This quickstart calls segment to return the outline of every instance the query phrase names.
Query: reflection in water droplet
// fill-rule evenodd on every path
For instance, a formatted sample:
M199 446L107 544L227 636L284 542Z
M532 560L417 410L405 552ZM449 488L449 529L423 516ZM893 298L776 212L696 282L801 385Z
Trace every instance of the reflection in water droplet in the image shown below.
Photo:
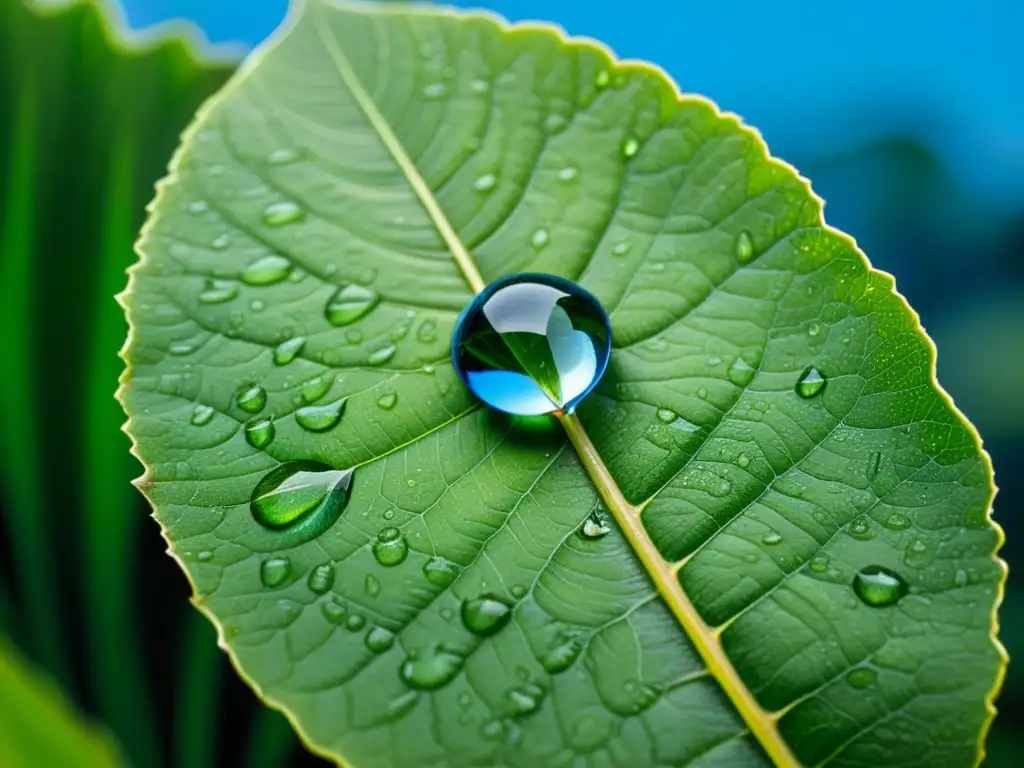
M288 275L292 267L291 262L283 256L272 254L258 259L248 266L241 274L241 280L248 285L259 286L271 285L284 280Z
M381 653L390 649L393 645L395 637L394 633L387 629L381 626L375 626L367 632L365 639L365 645L370 652Z
M300 221L305 217L305 213L295 202L283 201L268 206L263 212L262 219L267 226L278 227L293 223Z
M755 249L751 233L746 230L742 230L737 238L735 252L737 260L742 264L749 262L753 258Z
M488 173L482 175L475 180L473 185L475 190L479 192L490 192L497 186L497 176L492 173Z
M854 688L861 689L869 687L875 683L877 679L877 675L874 670L867 668L858 668L848 672L845 678L847 683Z
M611 531L611 527L599 513L594 512L585 520L580 529L580 533L584 538L592 540L601 538Z
M380 395L377 399L376 403L381 409L390 410L394 408L398 400L397 394L393 392L389 392Z
M382 586L377 578L371 574L367 574L364 581L364 590L366 594L372 597L376 597L379 593Z
M291 564L289 559L285 557L276 557L265 560L261 563L260 570L260 580L265 587L272 588L276 588L282 586L289 578L291 571Z
M235 401L237 406L242 410L248 413L254 414L263 410L267 402L267 393L263 388L257 385L250 385L240 389L236 395Z
M628 138L623 143L621 149L622 155L626 158L632 158L638 153L640 146L638 141L634 138Z
M453 338L452 349L456 370L472 392L491 407L516 415L528 416L550 413L559 410L572 411L580 399L590 391L604 372L610 352L610 330L606 313L594 297L573 283L548 275L513 275L493 283L473 300L460 317Z
M306 338L300 336L282 342L274 349L273 356L273 361L276 365L281 366L286 365L291 362L300 354L306 343Z
M197 404L194 408L190 419L190 423L195 426L204 426L209 423L213 419L215 412L213 408L207 405L201 404Z
M333 470L325 465L308 461L297 461L283 464L265 475L254 488L250 502L250 510L255 520L265 527L278 530L292 529L312 537L326 530L339 516L347 503L352 470Z
M206 304L217 304L226 302L236 298L238 291L237 287L233 282L221 280L207 280L204 289L199 296L199 302Z
M274 439L276 432L274 422L271 417L257 419L247 423L244 430L247 442L253 447L257 449L262 449L268 446Z
M806 369L801 376L796 386L796 390L799 395L804 398L811 398L820 393L824 388L826 384L826 378L813 366Z
M365 316L378 304L380 297L376 292L362 285L352 283L338 289L326 305L325 312L328 322L335 326L344 326L355 322Z
M347 400L347 398L342 398L336 402L319 406L305 406L297 410L295 414L296 423L305 430L312 432L324 432L333 428L339 423L343 414Z
M657 410L656 415L659 421L669 424L677 420L678 416L675 412L669 409L662 408Z
M390 360L394 355L397 350L396 346L392 344L375 351L371 353L367 359L368 364L373 365L380 365Z
M486 594L477 598L463 602L461 610L462 621L466 628L475 634L482 636L489 636L495 634L508 624L512 614L512 608L500 598L491 594Z
M426 578L432 585L443 588L447 587L454 582L459 573L459 567L454 563L440 556L437 556L430 559L423 567L423 573Z
M304 403L309 404L315 402L325 395L331 389L332 383L329 378L321 377L316 377L303 384L300 393L301 398Z
M326 593L333 586L335 578L334 566L330 563L324 563L313 568L310 572L307 583L310 590L316 594L321 595Z
M884 607L893 605L901 599L908 591L908 587L905 581L895 572L882 566L868 566L857 573L854 579L853 586L856 595L866 604L873 607Z
M397 527L388 527L381 530L372 548L374 556L380 564L386 567L393 567L404 561L408 553L408 542Z
M428 652L416 654L405 661L400 668L400 675L403 681L411 688L419 690L437 690L452 680L461 669L464 659L460 656L437 646Z

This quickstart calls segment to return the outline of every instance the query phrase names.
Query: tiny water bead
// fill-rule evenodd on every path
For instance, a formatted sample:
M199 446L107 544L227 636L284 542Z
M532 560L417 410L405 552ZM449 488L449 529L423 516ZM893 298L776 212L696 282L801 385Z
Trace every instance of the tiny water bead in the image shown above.
M197 404L194 408L190 419L190 423L195 426L204 426L212 420L215 414L214 409L210 406L202 404Z
M854 578L853 585L854 590L858 597L866 604L873 607L884 607L894 605L908 592L908 585L898 574L891 570L882 566L868 566L858 572Z
M488 406L514 415L531 416L561 411L570 412L597 383L607 366L611 347L611 331L608 316L595 297L570 281L544 274L518 274L493 282L467 306L458 320L452 339L452 355L456 370L467 387Z

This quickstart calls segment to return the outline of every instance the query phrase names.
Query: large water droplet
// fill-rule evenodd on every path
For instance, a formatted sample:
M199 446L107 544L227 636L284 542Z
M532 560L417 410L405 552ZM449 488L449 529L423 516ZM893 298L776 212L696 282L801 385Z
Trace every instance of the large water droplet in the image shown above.
M217 304L226 302L235 298L238 293L238 289L235 283L228 281L215 279L206 281L204 289L199 296L199 302L206 304Z
M310 404L320 399L331 389L332 383L331 379L327 377L314 377L303 384L300 390L300 396L304 404Z
M735 251L737 260L741 263L747 263L754 257L754 243L750 232L746 230L742 230L737 238Z
M273 362L277 365L281 366L286 365L291 362L300 354L306 343L306 338L300 336L282 342L274 349L273 356Z
M388 527L381 530L372 548L374 556L381 565L388 567L393 567L404 561L408 553L408 543L398 528Z
M446 588L454 582L459 573L459 567L454 563L440 556L437 556L430 559L423 567L423 574L430 583L437 587Z
M292 267L291 262L283 256L272 254L258 259L248 266L241 274L241 280L248 285L261 286L274 284L284 280L288 275Z
M261 563L260 570L260 578L263 585L269 588L276 588L282 586L289 578L291 571L291 564L289 559L285 557L274 557L266 560Z
M410 657L400 668L400 675L402 679L409 687L420 690L435 690L442 687L454 678L461 668L464 661L463 657L439 647Z
M877 674L874 670L867 668L858 668L848 672L845 678L847 683L854 688L861 689L869 687L875 683L877 679Z
M394 344L390 344L373 352L368 356L367 361L369 365L381 365L389 361L394 355L398 348Z
M190 419L190 423L195 426L204 426L212 420L215 414L215 410L210 406L202 404L197 404L194 408Z
M796 390L799 395L804 398L810 398L819 394L824 388L826 384L826 378L813 366L806 369L801 376L796 386Z
M491 407L516 415L526 416L573 410L578 402L594 387L606 368L610 353L611 333L607 315L593 296L571 282L549 275L527 274L506 277L490 285L469 304L459 319L453 337L452 352L456 370L469 389Z
M347 502L352 470L333 470L325 465L308 461L297 461L283 464L265 475L254 488L250 502L250 510L255 520L265 527L277 530L287 530L304 538L313 538L329 528L340 515Z
M511 620L512 610L511 606L495 595L486 594L472 600L464 601L461 608L461 615L463 623L469 630L475 634L483 636L490 636L501 630Z
M324 563L313 568L310 572L307 583L310 590L316 594L321 595L326 593L333 586L335 578L334 566L330 563Z
M262 216L262 220L267 226L278 227L297 222L303 219L305 215L303 209L293 202L287 201L272 204L265 209Z
M348 398L343 398L335 402L320 406L306 406L297 410L295 414L296 423L305 430L313 432L325 432L336 426L340 421Z
M262 449L268 446L273 440L276 433L276 429L272 418L260 418L247 423L244 429L246 441L253 447L257 449Z
M568 669L579 656L585 646L579 638L570 638L554 646L545 652L540 658L540 663L549 674L558 674Z
M261 386L255 385L250 385L240 389L237 393L235 400L236 404L241 410L252 414L259 413L266 406L267 400L267 393Z
M545 689L533 683L528 683L522 686L509 690L506 695L509 704L510 714L514 717L527 715L537 710L540 706L546 694Z
M908 591L908 585L898 574L891 570L882 566L868 566L857 573L853 582L853 587L856 594L865 604L874 607L880 607L891 606L900 600Z
M355 283L351 283L338 289L326 306L325 312L327 320L334 326L344 326L355 322L366 315L376 306L380 299L379 295L374 291L364 286Z
M390 649L393 645L395 637L393 632L381 626L375 626L367 632L365 639L365 645L370 652L381 653Z
M381 394L378 398L376 402L379 408L386 410L392 410L397 403L398 398L396 393L391 392Z

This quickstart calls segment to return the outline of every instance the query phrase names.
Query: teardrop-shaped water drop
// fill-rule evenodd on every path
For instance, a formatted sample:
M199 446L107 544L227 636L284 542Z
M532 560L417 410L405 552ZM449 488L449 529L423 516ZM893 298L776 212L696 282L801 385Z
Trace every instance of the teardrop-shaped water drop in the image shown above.
M325 312L328 322L335 326L343 326L351 324L362 318L375 308L380 300L379 295L371 289L355 283L351 283L338 289L326 305Z
M248 413L253 414L259 413L266 406L267 400L267 393L260 385L249 385L238 390L235 400L237 406L242 410Z
M244 431L247 442L253 447L257 449L262 449L267 447L273 440L276 434L276 430L273 419L269 418L261 418L248 422L245 426Z
M197 404L194 408L190 419L190 423L195 426L204 426L212 421L216 411L210 406L203 404Z
M265 527L277 530L292 530L310 537L317 535L327 529L340 515L348 501L348 492L353 470L334 470L320 463L308 461L296 461L283 464L265 475L254 488L250 502L250 510L255 520Z
M755 374L755 370L746 360L741 357L737 357L730 366L727 372L727 376L731 382L737 386L746 387L752 380Z
M199 302L206 304L217 304L229 301L237 297L238 291L237 285L233 282L221 280L208 280L205 284L204 290L199 294Z
M335 571L332 563L324 563L313 568L310 572L307 582L309 589L314 593L318 595L325 594L333 586L335 578Z
M748 456L744 453L741 453L737 456L736 463L740 468L745 468L749 466L750 460Z
M580 529L580 533L584 538L592 540L598 539L604 537L612 529L605 519L599 513L593 513L585 520Z
M459 566L452 562L440 556L434 556L424 565L422 570L425 577L432 585L443 588L450 586L455 580L459 574Z
M584 645L579 638L569 638L560 642L546 651L539 660L546 671L551 674L558 674L569 668L582 652Z
M894 605L908 592L908 585L897 573L885 567L876 565L867 567L859 571L854 578L853 587L856 594L865 604L874 607L884 607Z
M287 582L291 573L291 565L290 560L286 557L275 557L266 560L261 563L260 570L260 578L263 585L268 588L276 588L281 586Z
M461 608L462 621L466 628L475 634L482 636L490 636L495 634L508 624L512 615L512 607L500 598L492 594L486 594L474 599L464 601Z
M305 217L305 213L303 209L293 202L289 201L285 201L272 204L265 209L262 216L263 223L268 226L277 227L300 221Z
M335 427L340 422L348 398L343 398L335 402L318 406L314 405L306 406L298 409L295 414L296 423L305 430L312 432L325 432Z
M735 252L737 260L742 264L749 262L753 258L755 249L751 233L747 230L742 230L738 236L736 242L736 247Z
M453 335L452 353L456 370L469 389L489 406L514 415L530 416L571 410L594 387L606 368L610 353L611 333L607 315L594 297L575 284L554 276L530 274L506 277L490 285L469 304L460 317Z
M364 592L371 597L375 597L380 594L381 586L380 581L372 574L367 574L364 580Z
M306 343L306 338L299 336L282 342L274 349L273 356L273 361L276 365L281 366L291 363L302 351Z
M461 669L464 662L463 657L439 647L437 647L425 652L421 652L411 657L403 663L400 669L400 677L410 688L421 690L435 690L442 687L453 679Z
M393 343L374 351L370 354L367 359L368 364L373 365L381 365L389 361L394 355L398 348Z
M248 285L257 286L271 285L282 281L287 278L292 268L292 263L285 257L275 254L271 254L260 258L249 265L241 274L241 280Z
M394 408L398 400L397 394L393 392L388 392L380 395L377 399L376 403L379 408L386 410L390 410Z
M388 527L381 530L372 548L373 553L378 563L386 567L396 566L405 560L408 553L408 542L397 527Z
M810 398L815 396L822 392L828 380L813 366L806 369L799 379L796 386L796 390L799 395L804 398Z
M394 633L384 627L378 625L371 628L367 633L364 641L367 649L374 653L382 653L388 650L393 646L395 637Z
M300 390L300 396L303 403L308 404L315 402L324 396L332 388L332 382L330 378L326 377L314 377L303 384Z

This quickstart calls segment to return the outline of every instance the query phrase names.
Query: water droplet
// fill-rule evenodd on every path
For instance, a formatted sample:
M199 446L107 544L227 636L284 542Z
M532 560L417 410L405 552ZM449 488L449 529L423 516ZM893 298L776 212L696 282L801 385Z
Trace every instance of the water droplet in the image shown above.
M381 409L390 410L394 408L397 403L398 397L396 393L392 392L382 394L378 397L376 403Z
M638 153L640 146L638 141L634 138L628 138L623 143L621 149L622 155L626 158L633 158Z
M348 617L345 623L345 628L351 632L358 632L365 626L366 620L364 616L360 614L352 613Z
M333 470L325 465L308 461L296 461L283 464L265 475L254 488L250 501L250 510L255 520L265 527L277 530L291 530L308 538L312 538L326 530L339 517L347 502L352 470Z
M740 453L736 460L736 464L741 468L745 468L749 466L750 460L748 456L744 453Z
M812 572L822 574L828 571L829 564L829 557L822 555L818 555L813 557L809 564L809 567Z
M408 691L403 694L391 700L388 704L388 718L392 721L396 721L412 710L419 700L419 694L415 691Z
M263 585L268 588L276 588L282 586L288 580L291 573L291 564L289 559L285 557L275 557L266 560L261 563L260 570L260 579Z
M480 176L475 180L473 185L475 190L485 193L493 190L497 185L497 176L492 173L487 173Z
M295 202L285 201L272 204L265 209L262 216L263 223L272 227L278 227L293 223L300 221L305 217L305 213Z
M533 234L531 238L531 244L535 249L540 249L547 245L550 239L548 231L544 229L538 229Z
M912 522L908 516L899 512L891 512L886 518L883 524L888 530L904 530L910 526Z
M849 533L855 538L862 540L867 540L873 538L874 533L868 521L865 517L861 516L854 520L849 527Z
M215 250L225 250L231 244L231 239L229 235L225 234L221 234L214 239L211 243L211 247Z
M172 343L169 348L169 353L173 356L183 356L191 354L195 351L194 345L187 343Z
M477 94L485 94L489 89L489 83L485 80L477 78L470 82L470 91Z
M237 393L235 400L236 404L241 410L252 414L259 413L266 406L267 400L267 393L263 388L257 385L250 385L240 389Z
M432 585L443 588L447 587L453 583L459 574L459 567L454 563L440 556L437 556L430 559L423 567L423 573L426 578Z
M879 470L882 456L880 452L874 451L870 456L868 460L866 475L869 482L873 480L877 475Z
M737 357L730 366L727 372L727 376L734 385L742 387L746 387L752 380L755 374L755 369L745 360L741 357Z
M494 635L508 623L512 615L512 607L496 596L491 594L486 594L477 598L463 602L461 610L462 621L466 628L475 634L482 636Z
M580 529L580 533L584 538L592 540L601 538L611 531L611 527L599 513L594 512L584 521Z
M199 302L206 304L215 304L224 303L237 297L238 292L237 285L233 282L221 280L207 280L204 289L199 296Z
M274 350L273 355L273 361L276 365L281 366L286 365L291 362L300 354L306 343L306 337L296 337L280 343Z
M762 542L767 545L772 545L777 544L781 542L783 538L779 533L772 531L765 534L762 538Z
M582 641L576 638L572 638L561 642L547 651L540 657L540 663L549 674L558 674L568 669L579 656L584 646Z
M624 256L629 253L633 245L628 241L621 241L613 246L612 250L612 254L616 256Z
M373 553L378 563L386 567L396 566L405 560L408 553L408 542L397 527L388 527L381 530L372 548Z
M419 690L435 690L442 687L453 679L461 669L464 658L440 647L436 647L425 653L420 653L409 657L402 665L400 669L400 675L403 681L411 688Z
M310 572L307 582L309 589L317 595L325 594L333 586L335 578L335 571L332 563L324 563L313 568Z
M331 389L332 383L330 379L322 377L315 377L302 385L300 392L300 396L303 402L307 404L315 402L325 395Z
M807 332L810 337L815 337L819 335L821 330L820 323L813 322L809 324Z
M365 316L378 304L380 297L376 292L362 285L352 283L338 289L326 305L325 312L328 322L335 326L344 326L355 322Z
M416 337L419 342L426 344L434 343L437 339L437 321L431 318L426 318L421 323L417 331Z
M610 74L608 70L600 70L595 79L595 83L598 88L603 88L607 87L610 81Z
M806 369L801 376L796 386L796 390L799 395L804 398L810 398L819 394L824 388L826 384L826 378L813 366Z
M375 626L367 632L365 639L365 645L367 649L374 653L381 653L387 651L393 646L395 637L393 632L381 626Z
M509 690L506 694L510 710L509 714L514 717L524 716L536 711L540 706L545 696L546 692L543 688L535 684L528 684Z
M381 585L378 579L373 574L367 574L364 580L364 591L368 596L375 597L380 593Z
M893 571L881 566L868 566L857 573L853 582L853 587L856 594L865 604L874 607L880 607L891 606L900 600L908 591L908 587L905 581Z
M575 284L553 276L514 275L493 283L473 300L463 312L454 333L453 348L455 368L470 390L491 407L514 415L533 416L561 410L570 411L596 384L605 370L610 353L611 335L607 315L595 298Z
M273 151L267 155L266 161L268 165L285 165L296 161L299 156L298 152L290 148L282 148Z
M204 426L212 420L215 414L215 410L210 406L202 404L197 404L194 408L190 419L190 423L195 426Z
M209 210L209 206L206 201L202 200L190 201L186 206L187 212L194 214L200 214Z
M257 449L262 449L268 446L274 439L276 432L274 422L272 418L261 418L247 423L244 430L247 442L253 447Z
M431 83L424 87L423 92L424 97L429 100L435 100L445 96L448 90L448 86L442 82L438 82L436 83Z
M750 232L746 230L742 230L738 236L736 241L735 254L738 261L742 264L749 262L753 257L755 252L753 240Z
M659 408L656 413L658 420L666 424L670 424L677 420L678 416L675 412L669 409Z
M324 432L333 428L339 423L343 414L347 400L346 397L332 403L319 406L311 405L302 407L295 412L295 419L298 425L307 431L316 432Z
M566 183L574 181L578 176L579 172L578 168L572 166L568 166L559 170L557 174L558 180Z
M346 340L353 345L357 345L363 342L364 337L361 331L357 329L348 329L345 333Z
M258 259L245 268L240 277L243 283L254 286L262 286L274 284L283 281L289 274L292 268L291 262L283 256L272 254Z
M375 351L370 354L367 359L368 364L373 365L380 365L390 360L394 355L398 348L393 344L391 344Z
M869 687L875 683L877 679L877 675L874 670L866 668L858 668L848 672L845 678L847 683L854 688L861 689Z
M956 587L963 587L967 585L969 580L967 572L963 569L958 569L955 574L954 583Z

